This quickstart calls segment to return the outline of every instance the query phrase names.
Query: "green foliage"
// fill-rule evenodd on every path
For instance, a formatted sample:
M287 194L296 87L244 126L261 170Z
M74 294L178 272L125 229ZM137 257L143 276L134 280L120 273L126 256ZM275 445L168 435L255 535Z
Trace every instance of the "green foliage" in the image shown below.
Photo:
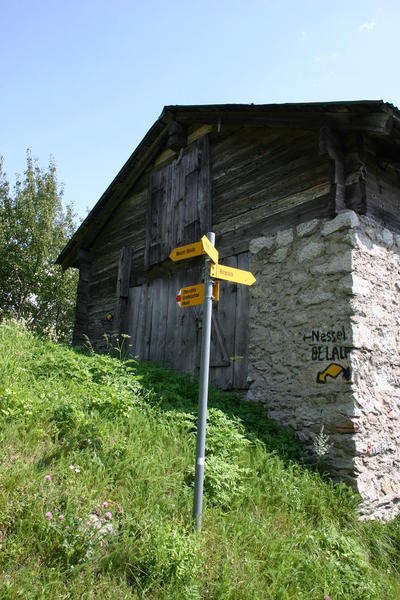
M290 433L267 421L263 409L215 389L211 390L207 435L205 495L202 536L193 532L191 474L193 470L198 386L194 380L153 365L78 352L36 337L20 324L3 323L0 328L0 524L1 598L83 598L248 599L307 600L328 595L334 600L381 600L400 597L400 518L390 524L358 522L356 513L358 498L345 484L335 484L304 466L299 459L299 444Z
M70 339L72 329L77 279L77 273L71 269L63 273L61 267L54 264L56 258L71 236L75 228L72 210L69 204L64 211L62 203L62 193L57 182L55 165L51 162L47 170L42 170L27 152L27 166L23 178L18 177L13 194L10 194L9 186L2 168L2 160L0 156L0 317L13 317L26 320L39 332L58 338Z

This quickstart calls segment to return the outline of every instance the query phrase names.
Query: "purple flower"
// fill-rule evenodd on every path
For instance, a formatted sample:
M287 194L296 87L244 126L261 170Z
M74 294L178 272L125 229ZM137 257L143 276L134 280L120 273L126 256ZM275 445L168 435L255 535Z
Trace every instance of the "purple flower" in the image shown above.
M331 600L329 595L326 595L324 598L324 600Z
M108 508L109 506L109 504L106 500L103 504L104 509L105 508Z
M46 515L46 519L50 521L51 520L53 516L51 512L49 510L47 513L46 511L45 517Z
M51 476L50 474L46 474L45 477L45 481L51 481Z
M105 519L110 520L112 519L112 513L109 511L105 513Z

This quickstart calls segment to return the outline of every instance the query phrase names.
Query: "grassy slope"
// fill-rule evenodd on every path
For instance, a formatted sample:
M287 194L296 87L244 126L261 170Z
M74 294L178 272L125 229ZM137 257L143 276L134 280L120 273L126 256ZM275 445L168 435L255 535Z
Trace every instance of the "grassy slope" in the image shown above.
M195 536L191 528L192 492L197 388L190 379L151 365L124 363L106 356L89 356L37 339L17 326L1 325L0 334L0 598L156 598L323 599L327 593L331 599L400 599L400 578L396 568L400 551L400 525L357 522L355 511L357 499L344 485L335 486L296 462L298 447L292 437L268 423L263 410L213 390L211 394L207 444L206 491L202 537Z

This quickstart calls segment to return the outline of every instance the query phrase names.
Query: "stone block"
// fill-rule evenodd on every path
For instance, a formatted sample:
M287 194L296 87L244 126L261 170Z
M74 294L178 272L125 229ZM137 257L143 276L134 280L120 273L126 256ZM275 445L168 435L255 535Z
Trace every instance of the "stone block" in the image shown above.
M353 293L355 294L362 295L366 295L370 294L371 286L369 281L359 276L354 274L353 277Z
M293 241L293 230L289 229L291 230L287 230L280 232L277 233L276 240L278 246L286 246L290 245Z
M301 284L307 281L307 280L309 276L306 271L300 271L296 270L289 273L289 279L292 284ZM400 287L400 282L399 285Z
M340 213L333 219L327 222L322 228L321 232L322 236L326 236L330 235L335 232L344 229L351 229L359 225L359 219L357 215L353 210L347 210Z
M361 323L353 324L352 336L353 334L353 346L356 348L363 348L369 350L373 349L373 337L369 328Z
M258 254L262 250L266 249L268 250L272 248L275 242L275 236L270 236L268 237L261 237L251 240L249 246L249 251L253 254Z
M329 300L332 300L333 296L332 293L326 292L322 290L308 290L299 295L299 299L301 303L305 306L317 305Z
M379 241L389 247L393 247L393 235L392 233L389 229L385 228L378 234L377 238L378 240Z
M298 237L305 237L310 235L319 228L320 222L318 219L314 219L311 221L299 224L296 229L296 234L297 232Z
M320 242L316 242L312 241L314 242L310 242L306 245L298 252L296 257L297 261L301 263L321 256L324 250L324 244Z
M287 245L277 249L272 255L269 260L269 262L274 263L278 263L284 261L287 257L288 253L288 249Z
M351 274L347 275L346 275L340 279L337 286L338 288L339 289L351 292L353 291L353 278Z
M326 275L339 273L344 272L350 272L352 268L351 252L349 251L333 257L327 262L320 265L317 265L310 268L311 273L317 275Z
M351 293L355 295L360 295L365 296L369 294L371 289L369 281L357 275L349 275L344 276L337 284L338 289L342 289Z

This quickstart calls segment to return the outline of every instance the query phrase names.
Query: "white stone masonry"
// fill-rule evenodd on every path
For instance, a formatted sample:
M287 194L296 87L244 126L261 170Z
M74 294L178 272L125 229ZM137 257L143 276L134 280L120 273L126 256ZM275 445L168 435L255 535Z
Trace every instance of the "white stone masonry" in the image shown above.
M249 366L249 399L264 403L271 419L294 428L310 453L314 453L314 441L323 426L332 447L324 458L334 475L356 487L363 498L362 515L389 519L396 513L400 493L400 238L374 221L345 210L333 219L314 220L271 236L254 239L250 245L250 268L258 280L251 290Z

